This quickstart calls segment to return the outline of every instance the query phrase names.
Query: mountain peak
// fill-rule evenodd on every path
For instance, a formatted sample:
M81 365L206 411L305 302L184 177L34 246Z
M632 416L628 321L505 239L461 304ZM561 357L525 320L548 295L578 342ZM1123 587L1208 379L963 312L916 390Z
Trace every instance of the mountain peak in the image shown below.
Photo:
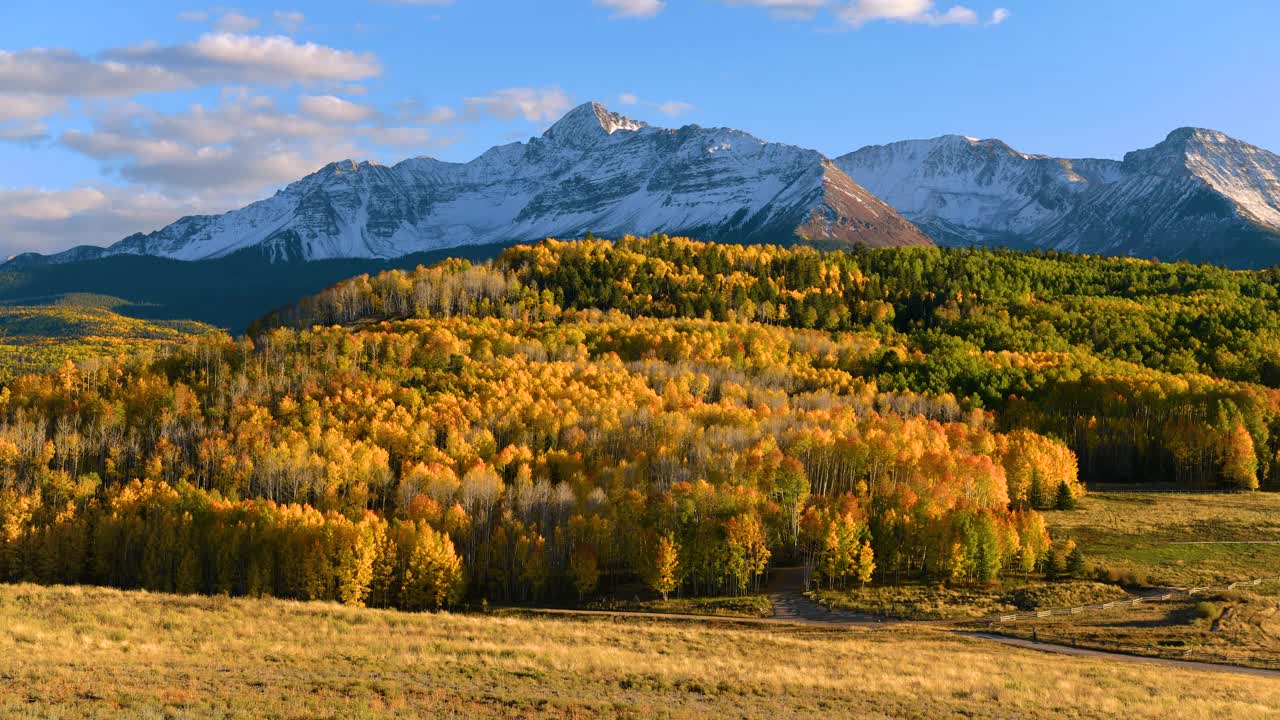
M1223 133L1210 129L1194 127L1181 127L1170 132L1162 144L1175 144L1179 145L1196 144L1208 144L1230 142L1234 140Z
M1255 156L1271 154L1210 128L1182 127L1169 132L1165 140L1150 148L1130 152L1125 155L1124 163L1152 174L1171 176L1202 175L1207 166L1249 163Z
M571 110L545 132L543 137L549 140L569 144L583 144L622 131L634 132L649 126L645 124L609 110L602 105L593 101L581 105Z

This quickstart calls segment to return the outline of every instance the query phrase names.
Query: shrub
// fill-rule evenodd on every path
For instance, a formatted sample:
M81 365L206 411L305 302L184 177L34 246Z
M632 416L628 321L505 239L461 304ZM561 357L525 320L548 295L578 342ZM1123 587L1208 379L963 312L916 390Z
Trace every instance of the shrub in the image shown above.
M1219 616L1221 611L1218 605L1214 603L1206 601L1201 601L1196 604L1194 608L1194 615L1197 619L1204 620L1212 620Z

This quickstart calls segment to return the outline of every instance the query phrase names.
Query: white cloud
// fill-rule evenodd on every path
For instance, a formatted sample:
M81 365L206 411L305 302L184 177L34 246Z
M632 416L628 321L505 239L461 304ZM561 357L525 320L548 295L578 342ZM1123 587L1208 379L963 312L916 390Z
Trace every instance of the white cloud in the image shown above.
M19 122L19 123L6 124L0 123L0 142L5 142L25 144L33 144L49 139L49 134L47 125L40 123Z
M18 120L35 120L47 117L66 108L67 104L65 99L51 96L34 94L0 94L0 123Z
M37 94L54 96L67 95L105 97L131 95L144 92L167 91L190 87L190 80L177 73L161 67L132 65L117 61L97 61L70 50L38 48L18 51L0 51L0 92Z
M302 27L305 22L305 16L302 12L294 11L282 11L278 10L273 12L273 19L276 25L287 33L295 33Z
M619 102L623 105L636 105L639 101L638 96L632 93L624 93L618 96Z
M931 25L978 24L980 20L977 12L965 5L955 5L941 11L934 0L722 0L727 4L737 6L753 6L767 9L772 16L787 19L811 20L821 12L829 12L848 27L859 28L868 23L882 21ZM1009 17L1009 10L998 7L990 16L989 25L999 24Z
M654 17L662 11L666 5L665 0L592 0L595 5L613 10L611 17L616 19L631 18L645 19Z
M0 94L57 98L133 96L142 93L175 91L199 86L244 83L272 84L345 82L361 80L378 75L382 69L375 55L337 49L312 43L298 43L285 36L262 37L212 32L191 43L174 46L148 44L107 51L100 60L63 49L0 50Z
M357 123L368 120L376 116L377 112L373 108L330 95L320 96L305 95L298 98L299 109L303 114L319 120L331 123Z
M285 36L251 36L228 33L212 33L203 35L193 43L174 46L147 44L111 51L108 56L118 61L156 67L185 76L196 82L211 84L244 83L278 84L295 82L348 81L362 80L380 74L381 66L373 54L341 50L313 43L299 43Z
M486 96L470 97L463 99L467 118L474 118L479 115L489 115L502 120L510 120L522 117L526 120L534 122L555 121L573 107L572 99L559 87L541 88L510 88L498 90Z
M658 111L670 117L677 117L687 113L694 109L694 105L686 102L678 101L667 101L656 104L655 107Z
M197 105L182 113L161 113L129 103L95 115L92 131L68 130L58 141L66 147L103 163L105 171L119 174L124 179L170 192L178 188L184 191L206 190L251 195L265 191L269 187L298 178L329 161L360 153L351 142L352 129L279 111L268 99L252 96L233 97L223 106L210 109Z
M179 13L177 16L178 19L185 22L208 22L210 15L207 11L185 11Z
M215 27L220 31L231 33L244 33L252 30L258 27L261 23L260 19L244 15L236 11L227 11L221 15L215 23Z
M870 22L885 21L934 25L961 24L975 24L978 20L977 14L970 8L963 6L954 6L941 13L937 10L934 0L856 0L852 3L836 11L837 16L851 27L858 28Z
M182 112L162 113L130 102L99 110L92 118L92 130L66 130L58 140L64 147L101 162L104 172L168 193L205 191L255 198L283 183L296 180L328 162L345 158L384 158L384 151L394 149L393 159L399 159L405 147L419 151L452 143L456 138L438 138L429 130L398 119L390 123L375 109L332 96L301 96L296 114L279 108L271 98L251 93L247 88L230 88L224 94L222 105L210 108L196 104Z
M226 210L234 206L196 198L175 197L137 189L103 186L52 190L29 188L0 188L0 256L7 257L25 251L52 252L83 244L105 245L135 232L155 230L183 215Z
M48 191L28 189L17 190L0 189L0 206L5 214L24 220L64 220L78 212L99 207L105 204L107 198L101 191L90 188L82 188L62 191Z

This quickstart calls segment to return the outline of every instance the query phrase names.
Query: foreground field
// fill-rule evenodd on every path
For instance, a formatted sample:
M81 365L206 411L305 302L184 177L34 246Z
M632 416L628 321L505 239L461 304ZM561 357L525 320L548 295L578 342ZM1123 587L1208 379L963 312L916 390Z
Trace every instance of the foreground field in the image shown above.
M91 588L0 585L0 715L26 717L368 717L389 715L436 717L939 717L962 713L968 717L1261 718L1280 710L1280 685L1271 680L1048 655L922 630L808 630L654 622L408 614L279 601L174 596Z

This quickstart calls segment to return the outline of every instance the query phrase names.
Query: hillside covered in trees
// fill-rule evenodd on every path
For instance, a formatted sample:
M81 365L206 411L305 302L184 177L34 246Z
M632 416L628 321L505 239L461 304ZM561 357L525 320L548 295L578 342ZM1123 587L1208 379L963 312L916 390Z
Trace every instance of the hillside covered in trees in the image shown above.
M412 609L438 607L466 597L510 601L578 598L638 578L658 592L735 593L755 587L772 558L803 559L826 586L911 579L992 581L1007 572L1033 572L1056 552L1037 508L1071 505L1084 491L1079 476L1252 488L1273 478L1277 392L1264 385L1275 294L1269 275L1124 261L941 250L827 255L805 248L721 246L659 237L518 247L485 266L462 261L350 280L256 324L251 339L203 337L171 351L69 364L54 373L21 376L0 389L0 574L3 578L332 600ZM1177 345L1179 336L1219 342L1213 347ZM1128 322L1103 325L1115 305Z
M867 347L864 353L839 357L837 367L883 391L957 397L962 407L991 409L1002 429L1027 428L1066 440L1080 458L1082 479L1092 482L1176 482L1189 487L1280 487L1278 422L1280 418L1280 277L1275 270L1258 272L1091 256L922 248L824 253L801 247L715 245L657 236L619 241L549 242L512 249L490 264L452 263L349 280L259 322L255 327L349 324L405 317L467 315L555 320L568 310L614 310L629 317L686 318L819 330Z
M198 322L174 320L146 320L119 313L125 302L113 297L80 293L47 298L40 304L0 305L0 382L6 382L21 374L55 369L68 360L81 361L91 358L135 352L144 349L170 346L197 335L220 334L216 328Z

